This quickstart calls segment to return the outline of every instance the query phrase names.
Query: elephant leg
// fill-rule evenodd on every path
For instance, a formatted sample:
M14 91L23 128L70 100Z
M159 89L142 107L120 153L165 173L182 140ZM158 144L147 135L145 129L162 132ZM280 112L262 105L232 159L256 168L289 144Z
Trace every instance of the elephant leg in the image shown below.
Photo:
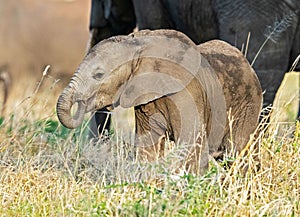
M90 122L90 138L95 138L100 137L107 132L109 132L111 123L111 117L108 110L105 108L100 110L99 110L95 113Z
M299 60L298 58L298 62L296 61L298 57L299 58L300 58L300 16L299 15L298 23L295 36L294 38L293 45L290 57L290 66L294 67L294 70L300 73L300 59ZM299 122L300 120L300 97L299 99L298 116L297 115ZM298 81L299 87L300 85L300 79L299 77ZM292 64L295 62L295 65ZM300 15L300 12L298 12L299 13ZM299 76L300 78L300 75ZM299 91L300 93L300 90Z
M175 148L174 141L167 141L167 138L173 138L172 133L168 132L166 124L162 118L164 117L156 113L150 115L145 112L145 106L147 110L152 103L140 107L141 109L136 108L135 113L136 115L137 125L136 131L137 135L136 139L138 159L152 162L168 156L171 151L176 151L171 154L172 166L175 170L175 171L180 173L181 168L186 172L199 175L203 175L208 168L209 156L209 148L207 142L206 135L206 131L201 131L197 139L194 143L189 143L183 142L181 147ZM190 141L190 139L183 139L183 141ZM179 141L175 141L176 143Z
M165 156L165 151L166 137L167 136L163 135L158 139L158 142L152 145L144 145L142 144L138 145L137 150L137 155L140 160L152 162L157 160L160 158ZM151 138L147 138L148 140Z
M299 17L285 2L280 0L267 1L221 0L216 0L216 8L219 24L219 38L228 42L242 50L243 49L249 62L253 67L259 78L264 94L264 107L272 105L277 91L283 79L285 72L289 70L289 57L292 47L297 47L297 44L294 43L297 24ZM278 22L287 22L281 30L276 33Z
M166 9L166 2L161 0L146 1L144 0L133 0L134 9L136 17L139 30L146 29L152 29L150 30L159 29L174 29L175 27L170 15L170 14L167 7Z
M132 31L136 26L136 22L133 5L131 0L110 0L106 1L92 0L90 16L90 24L89 26L90 30L97 29L98 31L97 35L91 37L97 37L96 42L98 42L106 38L116 35L124 34L128 34L132 32Z
M188 146L187 151L189 153L184 153L184 158L185 156L184 163L184 170L190 173L192 173L198 175L203 175L206 170L207 170L209 161L209 147L207 143L206 134L205 130L198 138L196 142L197 143L192 144Z
M263 101L263 106L264 108L268 106L272 105L276 95L278 89L284 77L285 73L283 69L279 71L270 69L271 70L261 70L257 69L256 72L258 77L261 82L262 90L266 92L264 92Z
M165 135L167 127L167 123L163 116L158 112L155 108L154 102L152 102L147 104L135 107L136 131L136 143L138 152L138 156L140 160L154 161L164 156L164 148L166 137Z

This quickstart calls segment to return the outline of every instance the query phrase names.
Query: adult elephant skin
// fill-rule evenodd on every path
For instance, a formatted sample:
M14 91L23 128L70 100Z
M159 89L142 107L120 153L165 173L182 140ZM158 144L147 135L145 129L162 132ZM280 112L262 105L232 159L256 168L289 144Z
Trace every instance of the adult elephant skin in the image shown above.
M92 40L95 44L106 37L100 36L107 32L107 26L111 26L112 20L130 20L131 24L135 21L139 30L146 29L174 29L183 32L197 44L214 39L221 39L231 44L244 51L245 55L255 70L261 83L264 94L264 107L272 104L276 93L281 83L285 73L290 70L292 64L300 53L300 0L267 0L263 1L257 0L187 0L183 1L175 0L152 0L154 1L142 0L123 1L117 0L92 0L92 9L90 26L92 34ZM105 22L104 26L95 25L94 20ZM96 13L96 9L106 11L108 19L103 16L104 12ZM133 29L135 25L129 25L124 23L123 28L128 26L127 30ZM118 34L128 34L123 29L116 27L119 31ZM125 16L120 12L127 13L131 12L134 7L134 14ZM298 64L295 69L300 71L300 64ZM116 31L110 31L110 37ZM119 11L119 17L114 11ZM111 6L116 5L118 10ZM103 5L111 5L110 8ZM125 3L120 6L119 2Z
M76 128L82 123L85 113L105 108L109 110L120 105L125 108L134 107L136 122L136 142L138 154L142 159L153 161L166 155L165 138L167 137L174 141L176 145L185 144L184 149L180 151L178 156L184 169L194 173L200 174L208 167L208 153L218 158L229 152L238 153L244 148L257 125L262 105L262 91L257 76L242 53L232 46L222 41L214 40L197 46L183 33L172 30L145 30L125 36L117 36L104 40L92 48L84 59L68 85L60 96L57 103L57 115L62 124L69 128ZM74 104L79 105L75 115L71 116L71 109ZM232 123L227 120L227 113L232 119Z

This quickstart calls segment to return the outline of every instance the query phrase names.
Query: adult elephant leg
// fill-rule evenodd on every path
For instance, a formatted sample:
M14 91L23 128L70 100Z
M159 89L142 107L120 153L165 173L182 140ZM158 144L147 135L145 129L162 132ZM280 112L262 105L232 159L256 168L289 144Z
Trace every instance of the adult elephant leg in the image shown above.
M170 15L170 13L167 7L166 6L166 1L160 0L151 0L153 1L145 0L133 0L134 9L139 30L148 29L154 30L157 29L175 29L175 27Z
M131 0L92 0L90 18L90 23L89 27L91 32L92 41L91 46L106 38L117 35L126 35L132 32L132 31L136 26L136 22L133 5Z
M298 83L298 87L300 87L300 8L299 9L298 13L299 17L298 20L298 24L295 36L294 37L293 46L290 57L290 63L289 65L293 67L291 68L299 73L298 77L299 75ZM300 96L298 95L299 99L298 97L299 104L298 111L298 117L297 115L299 122L300 120ZM298 93L300 93L300 90L298 90ZM300 7L300 3L299 6Z
M93 116L90 122L90 137L92 138L96 138L110 131L111 121L111 116L106 108L98 110L97 110Z
M218 27L216 15L214 9L213 0L187 0L183 1L175 0L133 0L135 12L137 20L139 30L145 29L149 29L153 30L158 29L172 29L177 30L185 34L197 44L210 40L218 38Z
M216 0L216 9L219 22L220 38L243 50L249 62L251 63L257 74L264 92L264 107L272 104L285 73L288 69L289 63L289 55L293 46L293 42L296 30L298 19L296 12L291 9L283 0L261 1L256 0L252 1L238 0L234 1L228 0ZM280 31L277 31L279 23L282 23Z

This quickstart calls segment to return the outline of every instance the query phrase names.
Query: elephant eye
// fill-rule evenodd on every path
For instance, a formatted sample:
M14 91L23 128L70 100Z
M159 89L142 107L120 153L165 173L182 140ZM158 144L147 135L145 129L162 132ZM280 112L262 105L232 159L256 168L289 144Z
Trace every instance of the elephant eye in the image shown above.
M95 73L93 76L94 79L96 80L100 80L102 78L103 74L104 73Z

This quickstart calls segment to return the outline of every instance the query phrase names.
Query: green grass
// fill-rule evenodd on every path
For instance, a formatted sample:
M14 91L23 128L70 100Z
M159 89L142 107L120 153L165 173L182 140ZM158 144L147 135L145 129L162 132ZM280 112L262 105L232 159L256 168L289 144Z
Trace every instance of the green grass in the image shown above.
M44 92L39 94L45 97L34 96L19 105L17 109L0 120L0 210L1 216L300 216L300 160L300 124L298 123L293 133L277 136L276 131L258 128L258 138L249 142L246 156L237 156L231 169L224 169L223 162L217 162L211 159L209 169L203 177L199 177L186 174L177 174L172 172L171 159L156 163L138 162L135 158L135 151L133 146L125 143L116 135L112 138L95 143L89 142L87 138L86 122L80 129L70 130L63 127L58 121L52 106L44 106L50 91L46 87ZM260 150L258 158L252 152L254 144L259 144ZM249 170L245 173L241 166L248 164ZM255 165L260 162L260 169Z

